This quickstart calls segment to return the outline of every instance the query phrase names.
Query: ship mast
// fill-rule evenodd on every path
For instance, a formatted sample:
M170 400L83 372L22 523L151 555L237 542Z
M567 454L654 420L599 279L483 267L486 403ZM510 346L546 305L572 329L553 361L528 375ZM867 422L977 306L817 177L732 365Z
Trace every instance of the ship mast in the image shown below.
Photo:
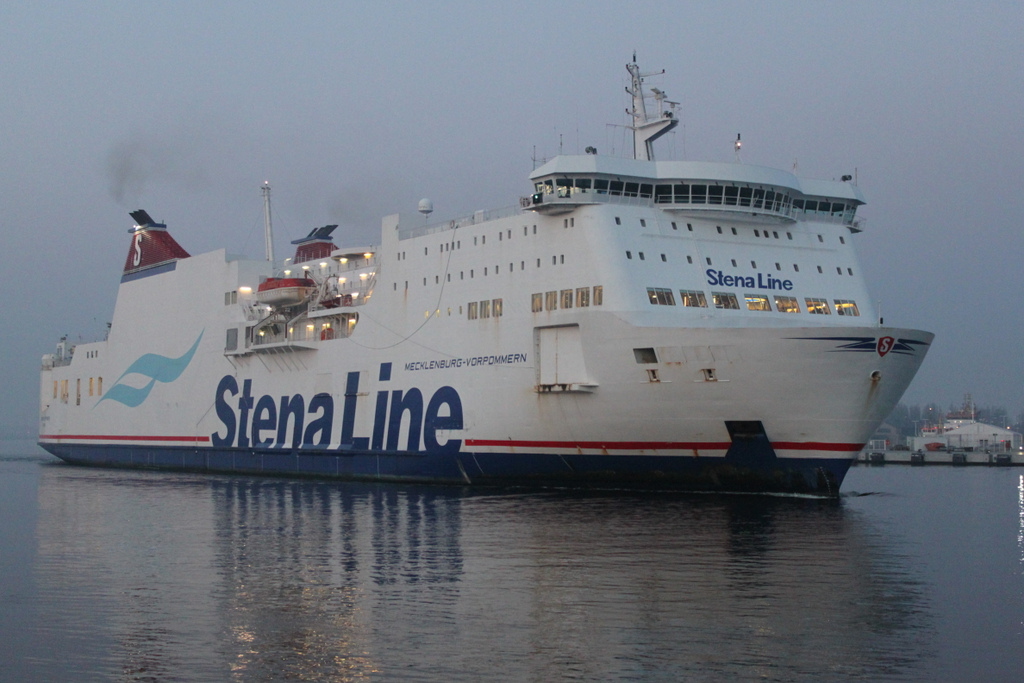
M633 124L630 128L634 131L634 159L654 161L653 141L674 128L679 123L673 114L677 102L666 101L664 92L652 87L653 97L658 103L658 112L653 118L649 118L646 109L643 82L645 77L662 74L665 70L649 73L641 73L634 53L632 63L625 65L632 78L631 87L625 89L633 98L632 110L626 112L632 116ZM669 110L664 109L665 104L669 104Z
M274 263L273 240L271 214L271 188L268 181L265 181L261 189L261 193L264 199L265 246L266 254L266 260L272 264Z

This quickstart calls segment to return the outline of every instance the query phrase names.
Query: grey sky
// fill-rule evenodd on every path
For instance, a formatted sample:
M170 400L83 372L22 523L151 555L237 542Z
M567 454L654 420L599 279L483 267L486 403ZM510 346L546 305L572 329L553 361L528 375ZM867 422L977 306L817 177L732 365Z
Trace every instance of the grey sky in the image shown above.
M835 178L854 171L866 196L867 231L856 239L864 270L887 323L935 331L936 343L904 401L958 403L967 391L981 404L1024 410L1020 256L1024 251L1024 217L1019 186L1024 173L1023 5L1016 3L645 2L447 3L67 3L0 3L0 194L5 324L0 332L3 390L0 430L35 429L39 359L66 333L74 341L100 339L110 315L128 242L129 210L146 208L193 254L217 248L258 256L263 252L260 183L273 183L277 249L319 225L338 222L341 240L377 241L381 215L414 211L421 196L433 199L438 219L514 204L527 191L532 159L596 146L602 154L629 152L624 123L626 64L635 49L642 68L668 70L652 82L680 102L683 126L656 144L659 158L731 161L736 133L743 133L743 162L792 169L805 178Z

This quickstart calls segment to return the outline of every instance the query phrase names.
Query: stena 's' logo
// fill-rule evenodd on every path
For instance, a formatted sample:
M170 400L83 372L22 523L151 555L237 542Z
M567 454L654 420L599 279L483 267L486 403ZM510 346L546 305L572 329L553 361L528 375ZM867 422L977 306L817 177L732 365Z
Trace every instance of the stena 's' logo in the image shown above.
M134 254L133 265L137 267L141 262L141 253L142 249L141 245L142 239L142 233L140 232L135 235Z
M878 338L876 349L880 357L884 357L893 348L895 341L894 337L888 336Z

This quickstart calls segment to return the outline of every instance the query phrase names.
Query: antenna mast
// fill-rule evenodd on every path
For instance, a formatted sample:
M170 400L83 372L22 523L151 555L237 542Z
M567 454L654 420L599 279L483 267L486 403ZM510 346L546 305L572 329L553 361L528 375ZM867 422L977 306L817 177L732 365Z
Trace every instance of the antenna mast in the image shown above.
M271 213L271 189L269 181L265 181L261 188L261 193L264 199L265 246L266 254L266 260L272 264L274 263L273 239Z
M643 82L645 77L664 73L664 71L648 73L641 73L634 53L632 63L625 65L631 76L631 87L625 89L632 97L633 105L631 111L626 111L632 116L633 124L630 128L634 131L634 159L654 161L653 141L677 126L678 122L674 115L674 109L678 103L665 100L665 93L652 87L653 96L658 104L658 114L649 118L646 109ZM670 107L665 110L666 103Z

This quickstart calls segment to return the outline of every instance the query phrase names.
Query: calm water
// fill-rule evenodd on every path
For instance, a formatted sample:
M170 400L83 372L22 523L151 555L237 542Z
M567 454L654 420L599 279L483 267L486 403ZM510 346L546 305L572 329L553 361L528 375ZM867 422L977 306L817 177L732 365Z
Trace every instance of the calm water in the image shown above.
M1018 681L1024 670L1024 469L855 467L838 502L753 497L597 495L521 491L496 493L447 488L372 485L89 469L63 465L26 443L4 443L0 465L0 679L14 681L511 680Z

